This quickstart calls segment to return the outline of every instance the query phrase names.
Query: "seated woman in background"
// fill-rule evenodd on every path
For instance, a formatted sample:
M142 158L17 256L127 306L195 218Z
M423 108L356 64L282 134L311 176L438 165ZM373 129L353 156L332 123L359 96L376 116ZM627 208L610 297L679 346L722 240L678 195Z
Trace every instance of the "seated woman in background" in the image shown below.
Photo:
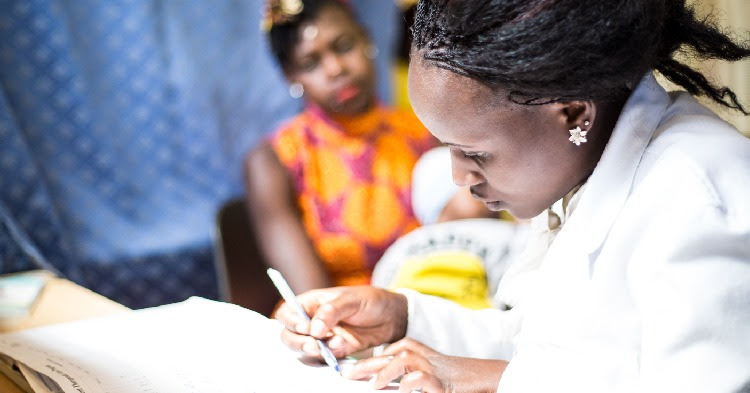
M411 174L414 164L422 153L435 145L435 141L411 112L394 110L378 104L374 91L374 50L366 33L347 6L336 0L271 2L268 6L269 36L272 50L291 85L290 94L305 97L306 109L275 132L270 139L251 152L246 160L247 201L261 250L268 264L284 274L296 292L334 285L368 284L374 265L389 245L402 235L419 226L411 207Z

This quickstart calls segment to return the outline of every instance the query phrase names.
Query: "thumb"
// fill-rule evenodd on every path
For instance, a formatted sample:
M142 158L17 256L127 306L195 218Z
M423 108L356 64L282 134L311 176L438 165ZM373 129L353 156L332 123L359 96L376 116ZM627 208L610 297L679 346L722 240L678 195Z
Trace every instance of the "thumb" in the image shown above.
M354 297L342 295L334 298L327 302L320 305L312 317L310 328L310 335L319 338L324 338L332 328L338 325L340 321L345 320L355 315L360 308L360 301Z

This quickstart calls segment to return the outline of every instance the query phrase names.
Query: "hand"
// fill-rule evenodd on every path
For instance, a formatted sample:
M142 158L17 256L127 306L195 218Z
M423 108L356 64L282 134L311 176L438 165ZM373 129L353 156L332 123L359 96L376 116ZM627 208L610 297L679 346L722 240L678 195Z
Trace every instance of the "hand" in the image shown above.
M420 389L425 393L464 392L495 392L502 374L508 363L500 360L487 360L456 357L443 355L416 341L406 338L387 347L384 351L382 356L361 360L344 376L351 379L359 379L370 378L374 373L373 388L378 389L383 388L401 376L399 392L409 392Z
M274 316L287 328L282 330L281 340L291 348L309 356L320 357L319 349L315 342L314 338L324 339L335 356L340 358L363 349L398 340L405 336L407 319L407 301L403 295L370 286L350 286L311 290L296 297L311 318L310 323L298 315L290 305L283 303Z

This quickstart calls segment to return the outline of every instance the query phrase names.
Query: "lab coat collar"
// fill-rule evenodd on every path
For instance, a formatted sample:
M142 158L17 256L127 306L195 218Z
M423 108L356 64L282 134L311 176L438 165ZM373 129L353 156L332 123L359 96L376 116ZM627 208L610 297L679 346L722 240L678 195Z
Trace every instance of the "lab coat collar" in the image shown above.
M588 180L576 210L572 215L566 229L579 233L576 237L586 253L591 254L598 250L606 238L612 225L623 207L632 188L636 172L643 154L669 104L670 99L664 88L659 85L650 71L642 79L627 101L618 120L601 158L594 171Z

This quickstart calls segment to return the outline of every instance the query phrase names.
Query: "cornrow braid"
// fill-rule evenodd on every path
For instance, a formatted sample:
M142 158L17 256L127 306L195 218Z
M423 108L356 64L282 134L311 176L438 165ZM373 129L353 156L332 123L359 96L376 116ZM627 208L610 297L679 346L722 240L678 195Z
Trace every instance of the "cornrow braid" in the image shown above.
M748 113L730 89L713 85L701 73L673 58L677 51L703 59L741 60L750 57L750 48L734 42L708 21L698 21L693 10L683 0L421 0L417 7L412 28L413 41L421 56L441 67L472 78L492 88L506 90L511 101L529 105L571 100L605 100L619 98L629 93L647 70L656 69L671 81L695 95L705 95L724 106Z

